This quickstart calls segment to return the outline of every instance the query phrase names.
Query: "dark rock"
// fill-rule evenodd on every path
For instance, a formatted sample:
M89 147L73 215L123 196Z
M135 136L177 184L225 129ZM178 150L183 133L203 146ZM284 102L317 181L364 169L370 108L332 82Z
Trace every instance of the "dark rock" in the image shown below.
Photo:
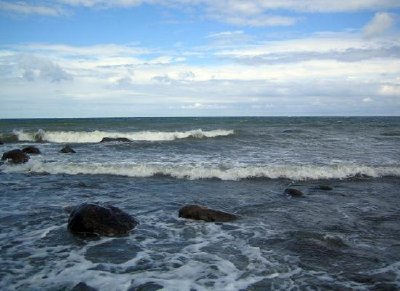
M109 137L105 137L99 142L131 142L131 140L127 138L121 137L113 138Z
M76 153L75 150L72 149L69 145L65 145L61 150L60 152L63 153Z
M87 235L101 235L110 236L125 235L139 223L133 218L133 217L114 206L101 206L96 204L84 203L72 209L68 222L68 230L73 233Z
M328 185L327 185L320 185L319 188L320 190L324 190L329 191L334 189L330 186Z
M0 138L0 145L3 145L4 143Z
M94 288L90 286L89 286L85 283L83 282L81 282L79 283L72 288L71 291L96 291L98 290Z
M86 188L89 187L87 184L81 181L81 182L78 183L78 187Z
M153 282L149 282L140 285L136 287L132 287L127 290L129 291L154 291L163 289L163 286L160 285Z
M303 192L297 189L293 188L286 188L284 192L289 195L293 197L301 197L303 194Z
M29 156L25 153L22 151L18 149L14 149L16 150L7 151L9 152L4 153L1 159L2 160L11 160L11 162L17 164L24 163L28 162L29 158Z
M221 211L217 210L210 209L203 206L195 205L186 205L179 210L179 217L197 220L203 220L209 222L224 222L231 221L237 219L236 215Z
M41 154L41 152L37 147L31 146L29 146L24 148L21 150L25 153L30 154Z

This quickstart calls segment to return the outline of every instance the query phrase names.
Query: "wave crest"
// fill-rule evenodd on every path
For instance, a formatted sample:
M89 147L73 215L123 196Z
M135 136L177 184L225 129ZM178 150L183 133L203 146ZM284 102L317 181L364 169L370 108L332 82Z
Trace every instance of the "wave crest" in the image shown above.
M118 132L96 131L92 131L88 132L84 131L49 131L39 130L36 132L32 133L21 130L14 130L14 133L19 141L41 142L43 141L57 143L95 143L100 142L104 137L117 138L126 138L132 141L170 141L178 139L193 138L210 138L222 136L228 136L234 134L234 130L225 130L221 129L206 131L201 130L203 129L197 129L195 130L176 132L149 131L129 132Z
M400 176L400 165L388 166L343 165L323 166L316 166L312 165L302 166L249 166L225 168L206 166L166 165L138 164L115 164L93 163L49 163L38 161L31 161L23 165L3 165L1 169L5 172L31 172L40 173L77 175L81 174L104 175L113 175L133 177L141 177L168 176L180 179L188 179L192 180L207 179L234 180L263 178L274 179L309 180L334 179L345 179L355 177L371 177L375 178L387 176Z

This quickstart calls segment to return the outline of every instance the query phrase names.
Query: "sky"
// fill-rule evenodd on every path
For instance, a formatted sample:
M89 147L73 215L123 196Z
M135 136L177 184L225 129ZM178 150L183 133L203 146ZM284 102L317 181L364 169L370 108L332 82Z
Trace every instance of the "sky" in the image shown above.
M127 0L42 0L20 1L0 0L0 118L179 116L331 116L400 115L400 0Z

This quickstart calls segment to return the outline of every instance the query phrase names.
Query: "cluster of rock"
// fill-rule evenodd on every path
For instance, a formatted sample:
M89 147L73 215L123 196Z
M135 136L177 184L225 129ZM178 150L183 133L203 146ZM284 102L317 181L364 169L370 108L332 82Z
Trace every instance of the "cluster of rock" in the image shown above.
M30 157L29 155L36 155L41 154L41 151L36 147L32 146L28 146L21 149L16 149L5 152L2 156L1 160L3 161L7 161L7 160L12 163L17 164L25 163L29 161ZM67 145L59 152L64 153L75 153L75 151L68 145Z

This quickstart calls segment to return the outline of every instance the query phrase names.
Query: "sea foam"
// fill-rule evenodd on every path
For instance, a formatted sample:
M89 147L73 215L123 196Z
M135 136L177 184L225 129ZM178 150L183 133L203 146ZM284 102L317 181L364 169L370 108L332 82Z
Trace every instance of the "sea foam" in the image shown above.
M205 131L207 130L198 129L194 130L169 132L157 131L120 132L94 131L49 131L39 130L36 132L26 132L22 130L14 130L14 134L18 137L18 141L28 141L32 142L43 141L57 143L95 143L100 142L104 137L117 138L126 138L132 141L170 141L178 139L193 138L212 138L222 136L228 136L234 134L234 130L228 130L220 129Z
M22 165L3 165L0 169L5 172L25 172L78 175L80 174L101 175L112 175L134 177L168 176L180 179L187 179L191 180L206 179L215 179L237 181L235 180L264 178L271 179L311 180L328 179L343 179L355 177L371 177L375 178L387 176L400 176L400 165L382 166L355 165L349 164L320 166L312 165L303 165L305 166L292 165L278 166L280 165L258 166L245 166L221 167L210 165L199 165L195 166L189 165L130 164L96 163L62 163L54 162L48 163L40 161L31 161Z

